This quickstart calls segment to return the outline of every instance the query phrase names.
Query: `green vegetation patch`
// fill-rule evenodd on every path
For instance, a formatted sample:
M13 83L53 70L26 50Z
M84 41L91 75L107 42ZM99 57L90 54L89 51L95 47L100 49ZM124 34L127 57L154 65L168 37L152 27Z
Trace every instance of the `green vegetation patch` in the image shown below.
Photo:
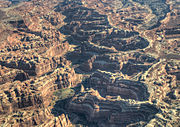
M75 95L75 91L73 89L69 88L64 88L66 89L61 89L53 93L57 98L59 100L63 100L74 96Z

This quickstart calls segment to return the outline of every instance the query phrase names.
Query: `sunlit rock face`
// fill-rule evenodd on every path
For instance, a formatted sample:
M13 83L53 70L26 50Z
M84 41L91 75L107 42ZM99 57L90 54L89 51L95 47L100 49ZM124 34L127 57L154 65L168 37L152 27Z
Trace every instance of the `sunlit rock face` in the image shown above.
M128 99L132 99L141 101L146 100L148 100L149 94L148 90L146 85L140 82L137 82L129 80L120 79L119 77L111 76L110 72L109 74L101 71L97 71L90 77L89 82L90 86L99 90L101 95L105 96L109 95L114 96L121 96L121 98Z
M37 126L50 127L48 126L61 127L79 126L96 127L125 127L164 126L175 127L179 125L180 73L180 37L179 26L180 12L178 0L0 0L0 126L24 127Z
M110 73L105 72L101 71L96 71L88 80L89 90L81 90L81 92L70 101L68 108L70 111L84 114L89 122L95 122L99 125L103 124L104 121L107 125L110 125L123 126L141 121L147 121L155 116L155 115L159 110L153 105L149 103L148 102L149 97L150 95L148 89L146 85L140 82L129 80L120 79L119 77L112 76L112 74Z
M93 122L97 122L100 126L104 121L107 125L109 124L113 124L117 125L122 126L132 123L142 121L146 121L154 116L158 111L154 106L146 102L142 102L131 100L126 100L117 98L119 97L110 98L106 97L106 98L101 97L101 96L98 92L98 91L91 89L92 90L85 91L74 97L70 103L69 104L69 110L76 112L85 114L86 117L88 121Z
M153 64L158 62L159 61L151 56L145 55L144 54L135 52L136 53L126 53L111 55L112 54L104 55L99 55L93 56L89 59L83 63L81 65L79 68L80 69L83 71L88 72L92 72L98 69L106 71L115 72L121 72L125 75L130 76L136 75L139 73L140 73L144 72L150 68Z

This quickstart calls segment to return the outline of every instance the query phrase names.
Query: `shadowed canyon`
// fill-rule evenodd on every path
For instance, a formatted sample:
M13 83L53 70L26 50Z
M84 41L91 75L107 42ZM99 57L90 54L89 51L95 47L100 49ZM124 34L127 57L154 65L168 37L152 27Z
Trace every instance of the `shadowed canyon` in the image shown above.
M0 0L0 127L29 127L33 126L44 127L178 127L180 124L180 22L180 4L179 0Z

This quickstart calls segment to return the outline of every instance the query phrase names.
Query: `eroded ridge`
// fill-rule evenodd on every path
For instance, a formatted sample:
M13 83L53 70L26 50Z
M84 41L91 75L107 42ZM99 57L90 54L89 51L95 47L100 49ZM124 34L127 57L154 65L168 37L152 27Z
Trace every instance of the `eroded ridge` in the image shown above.
M152 105L146 102L139 102L131 100L124 100L119 98L113 97L115 98L107 98L109 97L103 98L98 92L98 91L91 89L92 90L84 91L82 92L73 98L69 105L68 109L74 112L81 113L83 113L86 117L88 121L98 123L99 126L108 126L113 124L117 126L124 126L128 124L140 121L146 121L156 113L159 111Z
M110 25L106 15L104 15L100 14L92 9L87 8L82 5L82 3L77 4L76 2L69 2L67 5L67 2L63 2L65 3L60 4L57 9L56 11L60 11L66 16L65 21L67 24L61 28L61 32L68 35L71 35L70 38L72 42L77 41L75 42L82 43L88 43L92 45L103 47L116 51L125 51L138 49L142 49L148 46L149 42L145 39L140 36L139 37L139 33L135 31L131 31L119 30L116 28L114 28Z
M80 76L75 74L74 68L70 68L71 62L67 60L64 56L70 49L69 43L64 41L64 36L58 30L63 24L63 15L51 10L57 5L57 1L40 1L32 0L34 1L23 2L14 2L0 1L0 13L1 17L0 32L0 93L0 126L11 126L15 127L20 126L58 126L70 126L71 122L68 115L64 112L55 117L51 110L56 100L53 94L56 91L60 89L67 88L75 86L80 80Z
M129 80L125 80L119 77L120 76L112 75L111 73L105 72L99 70L92 75L89 80L89 85L93 88L97 89L101 95L102 96L120 96L121 98L128 99L132 99L142 101L148 100L149 94L148 90L146 85L140 82L133 81Z
M23 82L17 81L16 81L12 83L6 83L0 86L1 90L0 93L1 97L1 101L0 108L1 109L0 114L2 115L1 122L3 126L3 121L4 121L6 125L21 126L30 126L39 125L58 126L59 126L60 123L62 126L67 126L71 125L71 123L66 113L63 113L56 117L51 113L52 108L52 101L48 101L54 99L53 94L56 90L63 88L71 87L77 84L79 77L75 74L74 70L72 70L69 68L61 68L57 69L52 73L35 80L31 79ZM2 116L6 116L4 115L8 115L8 118ZM12 120L8 120L9 117ZM55 120L57 122L52 122ZM51 80L46 80L49 79ZM20 117L21 119L18 118Z
M166 14L169 12L169 8L165 1L163 0L144 0L146 1L140 0L114 0L116 1L110 0L94 0L90 1L86 0L83 0L83 2L84 6L96 9L97 10L102 14L108 14L110 23L115 26L129 30L135 30L133 29L139 30L143 30L152 29L159 26L160 25L160 21L165 18Z
M180 55L179 26L180 12L178 0L50 0L0 0L0 126L24 127L35 126L73 127L77 126L100 127L126 127L135 126L139 127L150 126L162 126L175 127L179 125L180 117L179 119L180 79Z
M134 53L129 53L115 54L97 55L92 56L90 59L82 63L79 67L80 70L87 72L92 72L98 69L106 71L114 72L120 72L124 74L124 75L131 76L136 75L143 72L147 71L153 64L158 62L159 61L151 56L145 55L141 53L136 52Z

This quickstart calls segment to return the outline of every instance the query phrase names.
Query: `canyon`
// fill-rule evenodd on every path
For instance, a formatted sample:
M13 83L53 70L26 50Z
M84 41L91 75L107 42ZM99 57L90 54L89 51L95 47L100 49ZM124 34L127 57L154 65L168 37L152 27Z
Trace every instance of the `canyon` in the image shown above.
M134 126L141 127L163 126L174 127L179 126L180 116L180 55L180 12L178 0L50 0L0 0L0 125L3 127L29 127L33 126L46 127L52 126L57 127L81 127L85 126L90 127L130 127Z

